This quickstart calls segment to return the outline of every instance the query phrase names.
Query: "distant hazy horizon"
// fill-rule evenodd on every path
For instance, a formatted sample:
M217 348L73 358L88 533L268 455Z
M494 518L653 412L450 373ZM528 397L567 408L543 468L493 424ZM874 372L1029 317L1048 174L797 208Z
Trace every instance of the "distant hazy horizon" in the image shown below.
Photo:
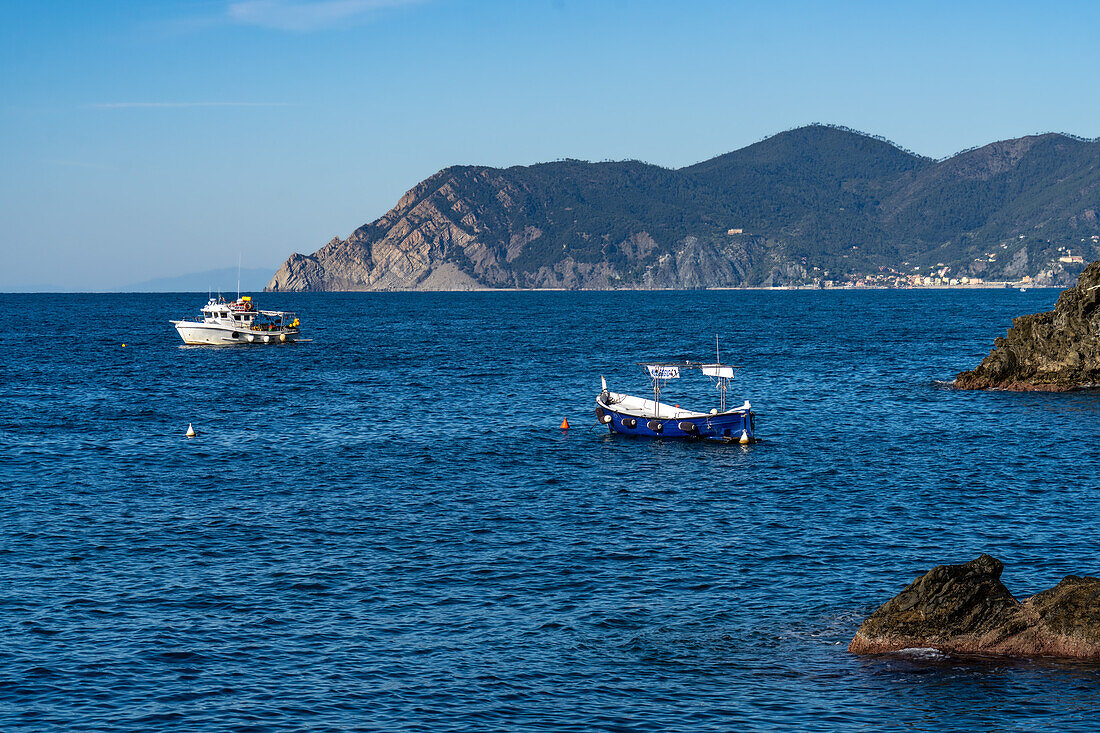
M0 292L17 293L59 293L64 292L117 293L218 292L228 295L236 292L238 285L238 270L234 267L184 273L123 284L96 288L64 288L47 284L33 285L23 289L0 290ZM241 292L261 292L279 267L273 266L269 268L241 268L239 275Z
M5 4L0 10L0 242L4 243L0 290L100 290L235 265L239 253L246 263L280 262L293 251L310 252L383 214L412 186L444 167L457 164L512 166L562 159L637 159L676 168L743 147L775 133L812 122L843 124L938 159L992 141L1052 130L1090 138L1100 135L1100 100L1089 94L1100 55L1092 33L1100 24L1100 7L1063 3L880 4L871 2L746 4L702 0L686 4L552 1L520 3L464 0L178 0L153 4L124 0L107 8L94 3Z

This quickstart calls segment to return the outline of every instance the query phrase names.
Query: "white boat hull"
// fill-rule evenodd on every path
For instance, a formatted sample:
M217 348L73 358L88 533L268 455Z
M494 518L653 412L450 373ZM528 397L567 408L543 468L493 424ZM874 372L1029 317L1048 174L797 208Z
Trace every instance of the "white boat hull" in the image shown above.
M179 335L186 345L270 344L286 343L294 341L298 335L296 331L255 331L245 328L235 329L212 324L184 321L175 321L174 325Z

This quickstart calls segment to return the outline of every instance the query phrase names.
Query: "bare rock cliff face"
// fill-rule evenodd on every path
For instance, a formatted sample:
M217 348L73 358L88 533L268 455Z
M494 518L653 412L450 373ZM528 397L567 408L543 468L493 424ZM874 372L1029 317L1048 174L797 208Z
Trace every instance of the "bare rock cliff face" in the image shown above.
M444 170L407 192L393 209L376 221L359 228L346 239L335 238L312 255L293 254L277 272L267 287L269 291L464 289L486 287L454 264L454 260L466 260L474 265L473 269L491 280L495 272L495 253L477 239L488 226L458 193L459 185L492 185L486 172Z
M376 221L359 228L346 239L334 238L313 255L292 254L265 288L270 291L439 290L509 288L611 289L627 287L655 289L720 287L744 284L753 265L754 255L763 249L757 237L747 236L734 241L686 237L677 242L658 243L647 231L638 230L617 241L606 235L570 230L570 238L581 246L577 253L546 241L544 227L572 215L570 206L557 211L538 199L545 192L531 191L496 169L458 167L441 171L405 194L393 209Z
M968 654L993 654L1021 657L1046 656L1100 660L1100 578L1068 576L1054 587L1019 602L1000 581L1003 563L985 554L966 564L937 566L913 582L864 621L848 647L850 652L861 654L887 653L912 648L934 648L947 653Z
M995 340L993 350L974 370L959 373L955 385L962 389L988 389L1061 391L1100 384L1100 260L1090 264L1080 276L1076 287L1065 290L1060 296L1053 311L1017 317L1005 336Z

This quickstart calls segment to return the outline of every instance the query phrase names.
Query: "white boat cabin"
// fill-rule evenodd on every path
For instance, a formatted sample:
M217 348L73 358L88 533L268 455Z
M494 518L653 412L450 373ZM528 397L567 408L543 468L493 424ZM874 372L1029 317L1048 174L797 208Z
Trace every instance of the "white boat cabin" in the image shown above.
M257 317L261 312L255 309L249 296L245 296L236 301L228 302L223 299L213 298L201 309L205 323L212 323L225 326L251 328Z

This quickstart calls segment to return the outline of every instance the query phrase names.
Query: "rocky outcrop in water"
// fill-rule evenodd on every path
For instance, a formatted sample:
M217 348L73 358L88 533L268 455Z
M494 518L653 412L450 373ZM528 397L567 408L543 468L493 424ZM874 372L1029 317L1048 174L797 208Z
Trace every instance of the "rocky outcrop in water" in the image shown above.
M1016 317L1005 337L995 339L993 351L973 370L959 373L955 385L961 389L989 389L1061 391L1100 384L1100 307L1100 260L1090 264L1080 276L1076 287L1065 290L1060 296L1053 311Z
M850 652L861 654L885 653L914 648L934 648L946 653L969 654L981 653L1024 657L1045 656L1100 660L1100 578L1067 576L1056 586L1021 601L1016 600L1000 580L1004 564L992 557L984 554L966 564L937 566L917 579L865 620L848 647Z

